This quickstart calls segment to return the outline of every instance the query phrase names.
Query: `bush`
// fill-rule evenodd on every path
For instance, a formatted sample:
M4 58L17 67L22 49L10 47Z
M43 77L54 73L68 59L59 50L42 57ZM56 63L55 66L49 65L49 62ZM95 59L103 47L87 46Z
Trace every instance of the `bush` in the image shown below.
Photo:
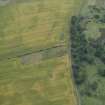
M92 81L91 83L87 81L87 83L85 85L83 93L84 95L91 96L96 95L96 91L98 87L98 83L96 81ZM81 91L81 93L82 93L82 92Z
M87 77L86 72L83 70L79 70L78 72L77 70L77 75L74 76L76 76L75 79L76 84L79 85L85 82L85 81Z
M98 74L103 77L105 77L105 68L102 68L98 69Z

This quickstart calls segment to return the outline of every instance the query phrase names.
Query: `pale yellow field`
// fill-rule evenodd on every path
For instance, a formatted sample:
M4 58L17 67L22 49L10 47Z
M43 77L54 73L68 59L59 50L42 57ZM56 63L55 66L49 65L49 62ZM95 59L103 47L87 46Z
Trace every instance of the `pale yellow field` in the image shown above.
M45 60L36 65L31 64L23 65L20 63L21 59L19 58L6 61L0 62L0 67L2 67L2 69L0 69L0 105L43 105L41 104L50 105L76 105L77 102L76 101L74 88L72 82L70 75L69 66L70 68L70 63L67 55L61 57Z
M3 40L3 42L1 42L0 48L2 51L1 53L10 52L10 49L14 51L14 50L18 50L19 52L20 48L25 49L30 48L28 49L34 48L34 50L37 50L42 48L54 46L56 44L61 43L66 41L68 37L69 24L70 16L74 14L76 6L77 7L78 7L79 1L71 0L47 0L41 1L33 0L29 2L18 3L9 5L4 7L0 7L1 13L0 21L2 19L0 27L1 26L0 32L1 31L3 35L3 38L1 35L1 40Z

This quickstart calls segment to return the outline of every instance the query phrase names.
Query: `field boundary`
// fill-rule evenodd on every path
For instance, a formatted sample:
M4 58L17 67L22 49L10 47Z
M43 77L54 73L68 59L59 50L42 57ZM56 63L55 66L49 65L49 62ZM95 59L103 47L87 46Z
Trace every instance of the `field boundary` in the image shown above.
M74 96L75 95L77 101L76 105L81 105L80 95L79 97L79 95L77 86L76 86L73 74L72 65L72 58L71 49L71 45L72 41L71 40L71 35L70 37L71 32L70 34L71 27L71 23L70 22L72 21L68 22L70 23L69 27L70 25L69 30L70 28L69 33L70 33L69 35L69 39L68 42L69 40L68 47L68 52L70 63L70 72L71 76L70 74L72 81L73 85L74 89L73 87L74 91L73 89L74 92ZM74 12L74 16L75 15L80 15L82 9L84 5L84 3L85 5L87 1L85 0L83 0L81 4L80 9L79 8L77 13L76 11L76 14ZM71 19L70 18L70 20L71 20Z

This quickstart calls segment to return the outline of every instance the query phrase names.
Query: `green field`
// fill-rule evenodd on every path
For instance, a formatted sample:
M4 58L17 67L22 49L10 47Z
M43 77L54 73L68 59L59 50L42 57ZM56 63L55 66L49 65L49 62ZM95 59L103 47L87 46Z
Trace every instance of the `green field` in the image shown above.
M69 22L72 15L76 13L82 2L82 0L29 0L31 1L25 0L13 0L15 1L10 0L9 4L3 5L0 4L0 105L57 105L77 105L76 95L74 87L70 70L70 61L68 55L68 49L67 47L69 35Z

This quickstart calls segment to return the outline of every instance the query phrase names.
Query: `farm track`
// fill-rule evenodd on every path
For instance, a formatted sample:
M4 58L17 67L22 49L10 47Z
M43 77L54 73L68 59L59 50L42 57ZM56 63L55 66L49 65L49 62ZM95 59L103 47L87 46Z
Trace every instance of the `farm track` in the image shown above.
M43 52L47 50L53 49L53 50L57 48L66 47L65 42L60 43L62 44L57 44L54 46L50 47L37 50L32 50L32 52L29 48L27 51L28 52L24 52L19 54L12 54L14 55L9 54L12 56L9 56L8 52L6 55L0 56L0 61L5 60L14 59L14 58L26 56L34 53L35 55L35 53L39 53Z

